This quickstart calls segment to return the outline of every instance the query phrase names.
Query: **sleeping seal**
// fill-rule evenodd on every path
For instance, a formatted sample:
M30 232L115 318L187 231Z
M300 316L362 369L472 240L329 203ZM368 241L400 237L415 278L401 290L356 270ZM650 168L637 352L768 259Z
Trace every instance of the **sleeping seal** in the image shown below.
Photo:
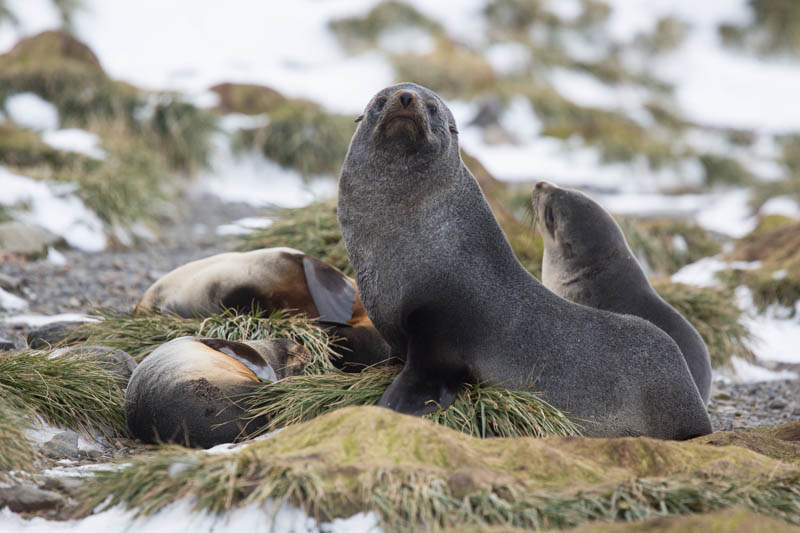
M682 353L705 405L709 402L711 386L711 365L708 350L700 335L688 321L655 292L627 244L622 230L611 216L598 204L579 191L563 189L546 182L538 182L533 190L531 203L537 227L543 238L544 247L542 282L546 287L565 299L595 308L642 317L663 330L676 342Z
M340 179L338 214L348 252L367 313L393 350L406 356L405 366L378 403L400 412L419 415L450 406L463 382L482 382L514 389L533 387L557 407L582 420L586 436L646 435L666 439L686 439L711 432L709 418L679 348L667 334L641 318L619 315L568 302L542 286L518 262L476 182L460 158L456 124L449 109L436 93L409 82L381 89L368 103L349 147Z
M313 318L318 318L321 323L332 326L334 335L339 338L342 358L334 361L347 370L359 370L364 367L382 362L390 358L389 347L372 325L361 303L355 282L334 267L302 252L289 248L270 248L244 252L222 253L185 264L168 273L148 288L134 309L134 314L151 311L168 312L184 317L205 317L230 307L244 313L250 311L254 305L267 312L285 309Z
M246 421L241 418L245 410L240 401L242 396L264 385L258 378L272 381L301 373L310 360L310 356L305 348L288 340L264 340L240 342L194 337L182 337L168 342L158 347L137 366L132 375L125 394L125 413L127 425L132 435L148 443L171 442L203 448L234 441L244 436L244 429L252 431L261 426L257 421L245 429Z

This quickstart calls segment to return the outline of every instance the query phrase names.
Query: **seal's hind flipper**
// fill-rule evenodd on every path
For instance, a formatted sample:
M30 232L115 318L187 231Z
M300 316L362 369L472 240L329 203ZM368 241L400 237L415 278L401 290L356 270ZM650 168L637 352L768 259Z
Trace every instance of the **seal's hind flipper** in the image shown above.
M429 374L420 377L410 370L408 363L383 394L378 405L401 413L421 416L435 411L447 409L456 399L462 380L437 380Z
M355 288L348 278L335 268L313 257L305 256L302 261L308 287L315 305L320 315L320 321L347 326L352 316L355 299Z

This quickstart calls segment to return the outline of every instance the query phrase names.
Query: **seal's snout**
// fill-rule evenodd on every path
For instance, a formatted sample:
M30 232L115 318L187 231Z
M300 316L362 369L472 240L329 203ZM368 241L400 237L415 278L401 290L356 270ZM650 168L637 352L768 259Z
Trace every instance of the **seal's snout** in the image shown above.
M535 190L539 191L554 187L552 184L546 181L539 181L539 182L535 184Z
M401 103L404 108L408 108L410 104L414 101L415 96L412 92L403 90L405 91L400 91L399 98Z

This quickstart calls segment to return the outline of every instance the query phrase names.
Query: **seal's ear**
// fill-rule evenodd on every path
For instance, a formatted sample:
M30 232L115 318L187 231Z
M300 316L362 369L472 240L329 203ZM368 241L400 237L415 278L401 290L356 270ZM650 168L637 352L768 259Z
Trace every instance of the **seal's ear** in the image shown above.
M355 119L354 122L355 123L357 123L363 120L364 116L365 115L361 115Z
M355 298L355 289L348 278L335 268L313 257L305 256L303 260L303 267L310 293L320 315L320 321L345 326L349 326L348 322L352 316Z
M455 125L450 125L449 127L449 131L452 133L457 134L459 133Z

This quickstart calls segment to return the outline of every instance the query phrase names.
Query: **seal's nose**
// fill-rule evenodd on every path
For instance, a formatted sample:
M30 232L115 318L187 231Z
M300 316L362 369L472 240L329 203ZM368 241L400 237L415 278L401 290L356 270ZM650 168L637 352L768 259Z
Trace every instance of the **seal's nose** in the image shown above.
M538 190L544 190L542 189L553 187L551 186L553 185L546 181L539 181L539 182L535 184L535 189Z
M400 101L404 108L408 108L411 103L413 102L414 98L414 93L407 91L402 91L399 96Z

